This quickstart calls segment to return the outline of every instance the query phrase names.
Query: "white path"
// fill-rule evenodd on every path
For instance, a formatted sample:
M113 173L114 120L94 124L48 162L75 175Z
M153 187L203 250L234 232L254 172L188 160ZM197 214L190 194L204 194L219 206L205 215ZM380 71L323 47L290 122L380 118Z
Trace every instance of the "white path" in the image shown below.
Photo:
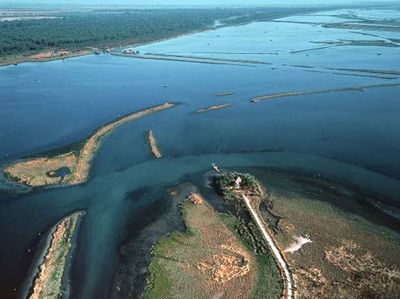
M256 211L251 205L250 200L243 194L242 194L244 201L252 216L261 231L264 238L267 242L272 252L274 257L280 268L283 273L282 273L285 280L284 284L286 289L285 292L286 295L285 298L290 299L294 299L293 287L293 283L292 276L290 272L287 264L280 251L272 238L269 234L263 222Z

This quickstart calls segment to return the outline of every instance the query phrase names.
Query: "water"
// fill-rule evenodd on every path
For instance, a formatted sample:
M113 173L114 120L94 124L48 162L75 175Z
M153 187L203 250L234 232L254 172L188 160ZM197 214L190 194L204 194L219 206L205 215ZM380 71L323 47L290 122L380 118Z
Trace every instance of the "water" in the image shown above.
M382 73L399 70L398 48L383 46L334 46L319 50L297 52L306 49L320 47L314 42L375 39L344 29L325 28L315 24L287 23L284 18L278 22L258 23L206 32L139 47L141 53L206 57L216 59L243 59L272 63L242 66L136 59L105 55L84 57L44 63L28 63L0 68L0 165L18 158L69 145L86 137L99 126L123 114L166 101L181 102L176 108L151 115L120 127L105 140L95 159L90 179L86 184L68 188L43 190L23 195L0 194L0 236L3 244L0 248L0 298L14 298L31 264L35 247L40 239L39 233L44 233L63 216L77 209L85 209L87 213L82 224L77 252L73 267L72 292L74 298L105 298L109 292L120 246L141 229L132 224L144 222L152 215L142 215L143 207L153 206L155 215L166 209L164 188L193 173L208 171L212 160L222 167L264 167L296 170L330 179L376 195L389 204L399 206L400 178L399 87L366 89L362 92L342 92L282 98L256 104L248 102L252 97L277 92L400 83L395 73L392 79L371 76L370 72L355 72L354 69L378 70ZM153 129L164 158L156 161L151 156L145 138L145 132ZM332 22L342 11L303 16L292 17L289 21ZM223 103L234 103L228 109L195 115L191 113L198 109ZM396 39L399 32L362 32ZM235 95L215 98L215 92L232 91ZM376 16L398 16L399 12L390 11ZM134 191L144 187L148 190L145 195ZM329 68L346 68L350 71L334 71ZM371 12L359 11L359 15L366 16Z

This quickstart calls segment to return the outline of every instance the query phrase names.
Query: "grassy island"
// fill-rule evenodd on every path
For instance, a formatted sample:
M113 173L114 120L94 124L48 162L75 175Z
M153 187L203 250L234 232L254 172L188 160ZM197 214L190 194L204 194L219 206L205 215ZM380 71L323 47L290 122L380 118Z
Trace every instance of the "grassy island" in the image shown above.
M73 238L76 233L79 221L83 216L85 212L77 212L61 220L51 231L48 236L49 242L47 246L45 247L43 255L43 261L39 267L38 272L33 281L28 297L30 299L53 298L60 298L64 290L62 281L64 276L68 274L67 258L71 253Z
M88 177L92 161L96 153L99 148L104 137L111 133L118 127L127 122L132 121L144 116L174 107L174 103L164 103L164 104L148 108L129 114L101 127L97 130L87 139L83 142L81 148L75 151L60 154L53 157L37 157L16 162L7 166L3 170L4 175L9 179L31 187L39 187L51 185L74 185L82 183L86 181Z

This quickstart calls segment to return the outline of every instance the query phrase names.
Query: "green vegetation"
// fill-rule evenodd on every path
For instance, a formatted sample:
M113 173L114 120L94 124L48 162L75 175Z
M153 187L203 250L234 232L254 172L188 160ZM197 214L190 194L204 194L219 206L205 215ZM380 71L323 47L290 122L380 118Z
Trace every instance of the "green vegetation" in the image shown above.
M273 258L267 248L264 240L253 223L252 225L255 229L250 232L244 233L239 230L243 229L247 231L243 222L231 215L224 214L220 214L220 218L227 227L234 231L237 236L242 243L250 252L253 251L252 255L256 262L256 279L253 287L251 299L279 298L282 288L279 275L279 271ZM260 242L261 247L257 248L252 234L255 234ZM259 252L261 248L263 252Z
M225 200L232 202L235 206L235 217L236 221L232 227L234 230L245 243L247 247L251 248L255 252L259 254L268 254L269 250L267 245L258 228L248 213L245 205L242 200L238 200L234 188L236 178L240 176L242 180L241 184L241 188L248 190L258 190L260 186L256 178L249 174L234 172L217 174L214 178L214 183L215 187Z
M73 50L89 47L105 48L122 45L142 43L192 32L198 30L203 30L213 27L215 21L220 21L221 25L232 25L250 22L254 20L264 20L292 13L292 9L269 8L261 9L251 8L247 9L163 9L140 10L104 10L88 12L64 13L54 14L60 18L51 19L8 21L0 23L0 58L12 55L31 54L46 50L63 48Z
M280 282L279 271L274 259L271 254L265 240L253 220L250 216L246 207L242 200L238 199L234 189L235 181L238 176L242 179L241 186L242 189L259 195L262 191L261 186L255 177L246 173L228 172L219 174L214 177L214 186L218 192L222 195L224 199L235 205L235 213L234 217L228 216L223 216L224 222L239 238L248 249L253 252L253 257L255 258L257 267L256 272L256 281L253 289L252 298L279 298L282 287Z
M216 175L214 179L214 183L217 191L224 195L224 199L229 200L233 199L234 193L230 192L230 188L234 187L236 179L239 175L242 180L240 184L242 188L247 189L255 189L259 187L259 183L255 177L251 175L246 173L232 172L227 172L229 173L224 173Z
M169 297L169 291L172 287L172 284L169 278L169 275L165 268L161 264L161 258L153 258L149 268L149 275L147 279L143 299L160 298L164 298ZM175 232L170 235L162 238L161 238L157 244L153 249L152 253L153 257L160 256L170 248L184 240L186 234L179 232Z
M176 232L161 239L152 251L153 258L149 268L149 274L143 298L209 298L216 294L224 293L229 298L238 294L239 298L249 298L255 277L255 265L251 254L224 222L222 218L204 201L197 205L188 200L183 203L181 211L187 228L186 232ZM226 215L230 220L234 221L233 217Z

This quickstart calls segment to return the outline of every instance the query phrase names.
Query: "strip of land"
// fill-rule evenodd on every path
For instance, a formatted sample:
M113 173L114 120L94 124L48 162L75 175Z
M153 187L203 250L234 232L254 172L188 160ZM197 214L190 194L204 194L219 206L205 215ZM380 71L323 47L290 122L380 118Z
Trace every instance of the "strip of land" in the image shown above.
M193 113L196 114L197 114L206 112L215 110L219 110L227 108L233 105L232 103L227 103L229 104L214 105L204 108L198 110Z
M340 88L326 89L306 91L302 91L284 92L276 93L265 95L254 97L250 99L250 102L257 103L262 101L274 99L278 98L291 97L319 94L339 92L354 91L361 92L368 89L379 88L383 88L396 87L400 86L400 83L394 83L392 84L380 84L360 86L356 86Z
M90 11L73 12L61 11L47 11L42 14L34 16L25 16L26 11L15 10L12 14L9 22L2 22L0 17L0 65L14 64L29 60L30 56L51 51L81 51L91 47L99 49L100 52L131 45L139 45L187 34L209 30L213 30L220 27L246 24L258 20L268 20L314 9L295 8L273 8L269 7L264 9L260 8L200 9L188 9L184 8L168 9L105 9ZM30 20L25 17L38 17L47 17L47 20ZM11 19L19 19L24 16L24 21L11 21Z
M162 157L162 155L157 144L157 142L155 138L152 130L149 130L147 137L147 139L149 143L151 150L152 153L154 157L158 159Z
M63 293L63 283L66 274L68 275L69 264L67 262L68 257L71 253L73 242L73 238L77 231L78 225L80 220L83 216L85 212L77 212L63 219L53 228L49 234L50 241L44 250L43 257L43 261L39 267L38 272L33 281L28 297L30 299L52 298L56 299L61 297Z
M124 116L108 124L103 126L94 132L88 139L84 141L80 149L78 150L60 154L52 157L38 157L15 162L5 167L2 171L8 179L27 186L34 187L39 187L53 185L75 185L85 182L88 178L93 158L98 150L104 137L113 132L118 127L128 122L133 121L144 116L174 107L177 104L169 103L164 104L144 109ZM62 169L63 174L59 173Z

